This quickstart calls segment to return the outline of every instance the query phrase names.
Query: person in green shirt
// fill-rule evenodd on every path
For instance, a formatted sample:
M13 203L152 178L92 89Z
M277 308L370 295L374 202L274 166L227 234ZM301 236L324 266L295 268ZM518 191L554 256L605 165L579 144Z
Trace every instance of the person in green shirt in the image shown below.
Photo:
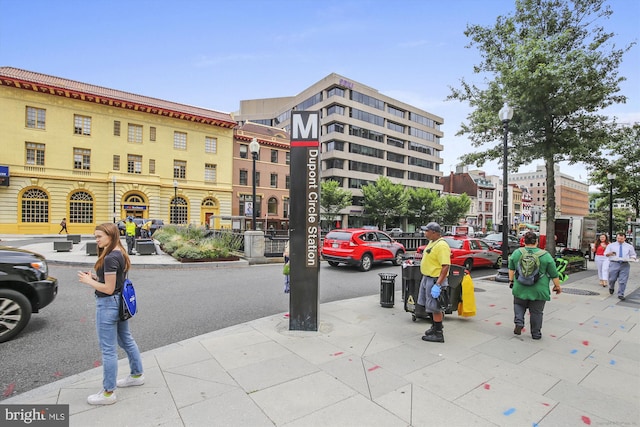
M524 250L533 253L544 251L543 255L539 257L539 276L533 285L524 285L518 281L516 270L520 259L523 255L520 250L515 251L509 258L508 264L509 272L509 281L514 299L514 334L520 335L525 324L524 320L525 312L529 309L531 335L534 340L540 339L543 320L543 312L546 301L551 300L549 284L553 282L553 291L557 294L561 293L559 276L554 258L547 252L537 247L538 236L533 232L529 231L524 236Z

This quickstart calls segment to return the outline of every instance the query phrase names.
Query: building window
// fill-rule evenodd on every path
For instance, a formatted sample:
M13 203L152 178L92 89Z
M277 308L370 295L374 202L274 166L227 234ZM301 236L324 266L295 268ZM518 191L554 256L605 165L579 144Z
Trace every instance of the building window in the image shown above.
M339 123L335 122L337 123L332 123L328 125L327 126L327 133L336 132L340 133L344 133L344 125L341 123Z
M35 188L24 191L21 200L21 205L22 209L21 216L22 223L45 223L49 222L49 203L47 194L42 190Z
M257 171L255 173L255 184L256 186L260 186L260 173L261 172Z
M217 138L211 137L205 137L205 152L215 154L217 151Z
M78 148L74 148L74 169L81 170L90 170L90 164L91 150L89 149Z
M288 197L285 197L283 201L283 216L284 218L288 218L289 216L289 211L290 201Z
M255 208L256 219L261 217L261 205L262 205L261 201L262 199L260 195L256 195L256 202L255 206L252 206L252 195L248 194L244 194L239 196L239 209L240 215L252 216L253 212L253 208Z
M330 106L327 109L327 115L335 114L344 115L345 111L345 107L335 104Z
M325 165L326 169L343 169L344 167L344 159L340 159L333 158L325 160Z
M271 188L277 188L278 184L278 175L274 173L271 173L270 176L270 184Z
M391 177L400 178L404 179L404 171L402 170L391 168L387 167L387 176Z
M186 150L187 148L187 133L175 131L174 134L174 149Z
M25 147L26 149L26 157L25 161L26 165L40 166L44 166L45 162L45 144L27 142Z
M46 117L46 110L38 108L26 106L26 127L28 128L45 129Z
M353 90L351 92L351 99L355 101L363 104L380 110L384 110L384 102L380 100Z
M91 136L91 117L78 115L74 115L74 134L78 135Z
M393 146L401 148L404 148L405 146L405 141L399 139L388 137L387 138L387 144Z
M155 159L149 159L149 174L155 174L156 172L156 168Z
M142 143L143 127L142 125L130 124L128 126L128 137L127 141L129 142L138 143Z
M170 224L188 224L188 205L186 200L183 197L179 196L173 198L171 202L170 219Z
M242 169L238 172L240 172L239 177L239 184L244 186L248 185L248 171L246 170L242 170Z
M217 177L216 176L216 165L214 164L205 164L204 179L208 182L216 182Z
M384 151L382 150L371 147L353 143L349 143L349 153L359 154L363 155L382 159L384 156Z
M410 165L417 166L430 169L433 169L433 162L428 160L413 157L409 156L408 159L408 164Z
M286 175L285 178L285 187L286 189L290 189L290 175Z
M156 140L156 127L152 127L154 126L150 127L150 141L155 142Z
M245 159L249 158L248 157L248 146L245 144L240 144L239 149L240 158Z
M326 143L327 151L337 150L340 151L344 151L344 142L340 141L331 140Z
M410 141L409 144L409 150L431 155L432 153L431 148L423 144L418 143Z
M121 134L121 122L119 121L114 121L113 125L113 135L116 136L120 136Z
M384 134L355 126L350 126L349 130L349 134L363 138L379 142L383 142Z
M303 111L308 109L312 106L322 101L322 93L317 93L296 106L295 109L299 111Z
M271 163L278 163L278 150L271 149Z
M72 194L70 198L69 211L69 223L94 223L94 202L92 196L88 193L83 191L79 191Z
M276 198L275 197L271 197L268 201L268 214L271 215L277 215L278 202Z
M392 106L388 105L387 110L389 113L401 118L404 118L405 114L405 112Z
M113 155L113 170L115 171L119 171L120 169L120 156L118 155Z
M180 179L186 179L186 168L187 164L186 161L176 160L174 160L174 165L173 178Z
M392 161L397 163L401 163L404 164L405 158L405 156L391 152L387 152L387 159L388 161Z
M339 87L336 87L329 89L327 93L327 97L337 96L344 97L345 92L344 89L343 89Z
M130 173L141 174L142 172L142 156L129 154L127 157L127 172Z
M285 163L286 165L290 165L290 153L288 150L285 154Z
M405 129L406 128L402 125L389 121L387 121L387 128L393 131L395 131L400 133L404 133Z

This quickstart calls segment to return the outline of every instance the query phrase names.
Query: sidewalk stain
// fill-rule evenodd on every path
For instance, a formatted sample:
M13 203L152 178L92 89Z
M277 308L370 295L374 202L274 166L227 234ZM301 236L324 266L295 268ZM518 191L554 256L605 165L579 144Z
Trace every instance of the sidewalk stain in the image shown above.
M513 414L514 412L515 414L516 409L514 408L510 408L503 413L505 416L509 416Z

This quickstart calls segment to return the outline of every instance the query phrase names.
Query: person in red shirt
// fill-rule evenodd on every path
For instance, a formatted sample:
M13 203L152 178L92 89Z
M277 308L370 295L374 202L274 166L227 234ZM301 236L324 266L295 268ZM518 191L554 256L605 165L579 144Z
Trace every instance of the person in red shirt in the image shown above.
M610 243L606 234L602 233L599 236L594 245L595 262L597 267L600 284L603 288L604 287L608 286L608 260L605 254L605 250L608 244Z

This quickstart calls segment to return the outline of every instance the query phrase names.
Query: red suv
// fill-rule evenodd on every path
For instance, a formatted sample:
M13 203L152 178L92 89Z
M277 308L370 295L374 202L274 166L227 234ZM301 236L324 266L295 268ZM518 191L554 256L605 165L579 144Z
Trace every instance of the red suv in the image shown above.
M476 238L471 238L464 236L447 236L442 239L451 247L451 264L464 266L466 270L471 271L473 267L480 267L484 266L498 268L502 265L502 252L492 248L485 242ZM417 249L416 254L420 257L426 246L425 244Z
M323 257L330 265L335 267L342 263L352 266L358 266L361 271L369 271L375 263L390 261L395 265L402 264L405 247L383 232L377 230L361 229L338 229L330 231L325 237L321 253Z

